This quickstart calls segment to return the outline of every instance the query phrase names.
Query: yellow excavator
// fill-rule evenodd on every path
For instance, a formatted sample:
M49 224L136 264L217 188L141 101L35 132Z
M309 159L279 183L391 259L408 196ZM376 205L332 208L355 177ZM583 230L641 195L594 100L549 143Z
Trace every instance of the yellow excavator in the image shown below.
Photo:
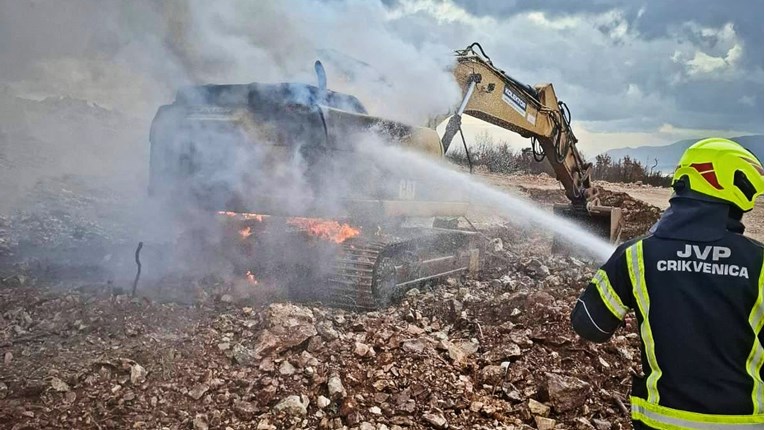
M600 205L597 188L593 186L591 177L592 163L586 162L576 147L577 140L570 126L571 115L567 105L558 99L551 83L540 84L533 87L519 82L494 65L478 43L473 43L465 49L457 51L457 63L454 69L454 75L465 95L455 114L450 118L441 141L445 152L460 128L462 115L466 114L511 131L531 139L532 150L535 161L541 162L547 159L571 204L554 206L554 212L581 224L598 235L607 238L612 242L618 242L623 223L620 209Z
M600 206L590 178L590 168L576 148L567 107L557 99L551 84L529 87L513 79L493 64L477 43L457 52L454 76L465 96L442 136L428 127L418 127L370 115L357 97L329 90L322 63L316 61L317 86L302 83L201 85L179 89L174 102L159 108L150 131L150 192L185 217L190 209L227 219L223 253L229 253L237 274L257 282L285 286L294 299L320 300L348 308L368 310L383 306L402 291L430 280L477 270L481 257L480 235L475 231L457 228L454 219L466 216L470 201L454 191L452 184L434 184L428 173L402 166L386 167L368 145L400 146L436 157L443 157L460 127L462 115L470 115L530 138L536 160L547 158L572 205L557 206L555 211L585 222L589 230L616 242L622 225L619 209Z

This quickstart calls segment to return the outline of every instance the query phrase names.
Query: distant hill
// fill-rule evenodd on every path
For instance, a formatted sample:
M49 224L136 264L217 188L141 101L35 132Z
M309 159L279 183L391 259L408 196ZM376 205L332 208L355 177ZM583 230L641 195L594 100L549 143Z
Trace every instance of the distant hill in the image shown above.
M654 165L654 159L658 160L658 165L653 169L668 173L672 172L681 156L686 149L699 139L686 139L664 146L643 146L635 148L619 148L610 150L606 152L614 160L618 160L626 156L628 156L642 163L646 163L649 168ZM762 162L763 159L763 151L764 135L749 135L730 138L754 153Z
M98 183L141 183L135 188L140 189L147 177L149 145L148 141L149 127L148 119L136 119L118 111L109 110L88 101L67 97L51 97L40 100L32 100L16 96L0 85L0 182L3 186L3 193L0 202L0 214L16 210L22 199L41 179L71 175L79 175L98 178Z

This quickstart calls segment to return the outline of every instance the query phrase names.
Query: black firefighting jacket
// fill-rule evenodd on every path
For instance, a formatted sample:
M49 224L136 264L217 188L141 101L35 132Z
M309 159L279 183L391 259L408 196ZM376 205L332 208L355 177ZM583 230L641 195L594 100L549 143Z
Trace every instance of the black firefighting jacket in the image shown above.
M631 401L632 419L654 428L731 429L763 428L763 244L742 235L744 225L728 216L728 205L674 197L669 208L647 236L622 244L596 274L577 302L572 313L573 328L582 337L595 342L607 341L619 326L630 309L635 310L641 342L641 356L644 376L633 380Z

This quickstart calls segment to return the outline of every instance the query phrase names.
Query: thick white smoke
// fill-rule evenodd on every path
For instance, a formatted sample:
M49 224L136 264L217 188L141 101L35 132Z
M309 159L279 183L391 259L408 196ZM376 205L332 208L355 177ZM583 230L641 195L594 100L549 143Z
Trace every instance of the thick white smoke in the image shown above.
M354 94L376 114L420 124L431 115L447 111L459 99L459 91L448 70L454 46L415 45L392 30L394 18L380 1L330 1L308 0L269 1L226 0L211 2L202 0L132 1L71 0L64 3L53 0L33 2L4 2L0 7L0 63L4 72L1 80L19 95L40 98L46 96L68 96L88 100L119 111L135 113L144 118L153 113L156 106L170 101L176 87L187 84L301 81L314 84L313 62L319 58L326 63L330 88Z
M27 99L34 107L21 113L21 120L6 125L0 117L0 131L7 132L9 147L29 136L36 140L35 153L44 153L50 162L43 166L18 164L10 179L33 184L45 176L75 175L96 186L114 187L116 200L130 208L120 214L130 224L128 237L138 240L172 241L177 225L165 225L145 196L149 166L149 127L159 105L171 103L178 88L189 85L264 82L303 82L315 85L314 60L322 60L328 73L328 88L357 96L371 114L420 125L433 116L449 111L461 96L449 70L454 47L416 44L391 29L396 18L380 1L264 1L138 0L127 2L112 0L73 0L63 3L53 0L43 0L32 3L4 2L0 5L0 60L3 70L0 106L19 119L18 100ZM282 166L281 178L294 177L288 190L278 189L286 183L265 177L258 152L239 155L229 168L215 172L216 180L227 182L234 188L247 191L250 183L241 179L244 175L263 183L263 188L289 196L289 206L298 212L314 192L303 186L307 164L299 153L291 164ZM337 183L335 194L326 199L333 206L353 185ZM73 115L70 99L52 105L51 98L66 97L87 102ZM205 129L206 138L223 145L229 136L216 139ZM104 114L103 107L110 111L108 120L91 116ZM323 179L328 183L343 180L341 176ZM194 217L184 213L186 223Z
M47 175L77 174L98 176L117 186L145 186L148 173L148 130L158 106L172 102L176 90L185 85L289 81L315 84L314 60L324 61L330 89L356 95L371 114L421 125L431 117L448 111L459 100L459 90L449 72L454 46L438 46L409 40L393 29L398 18L379 1L330 1L308 0L272 1L137 0L126 2L115 0L41 0L33 2L0 2L0 138L7 134L10 147L13 142L30 138L41 141L35 151L60 162L20 166L7 176L30 184ZM115 112L109 123L92 118L94 112L62 112L42 107L20 108L19 99L43 100L47 97L83 100ZM0 141L0 151L6 159L23 158L15 148L3 149ZM16 203L8 196L6 208ZM29 187L16 187L21 194Z
M379 1L322 1L316 0L257 2L242 0L229 0L221 2L193 1L188 5L188 20L178 34L183 59L190 66L195 81L246 82L252 81L273 82L295 81L316 83L312 63L317 59L323 60L327 69L330 89L356 95L373 114L417 124L424 123L429 116L447 111L460 98L459 90L450 73L452 46L416 46L391 30L388 10Z

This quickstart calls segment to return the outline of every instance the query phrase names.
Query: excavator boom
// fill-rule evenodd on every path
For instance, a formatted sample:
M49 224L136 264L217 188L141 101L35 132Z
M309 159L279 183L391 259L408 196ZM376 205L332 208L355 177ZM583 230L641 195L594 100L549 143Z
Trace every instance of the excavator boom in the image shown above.
M577 140L570 126L570 112L565 104L557 98L551 83L540 84L533 87L521 83L494 65L478 43L474 43L463 50L457 51L457 62L453 73L463 91L464 97L455 115L451 117L441 142L445 153L461 125L461 115L466 114L519 134L531 139L535 161L547 159L571 204L554 208L556 213L572 218L600 235L616 241L621 231L622 219L620 209L600 206L596 190L591 183L592 164L585 161L576 146Z

